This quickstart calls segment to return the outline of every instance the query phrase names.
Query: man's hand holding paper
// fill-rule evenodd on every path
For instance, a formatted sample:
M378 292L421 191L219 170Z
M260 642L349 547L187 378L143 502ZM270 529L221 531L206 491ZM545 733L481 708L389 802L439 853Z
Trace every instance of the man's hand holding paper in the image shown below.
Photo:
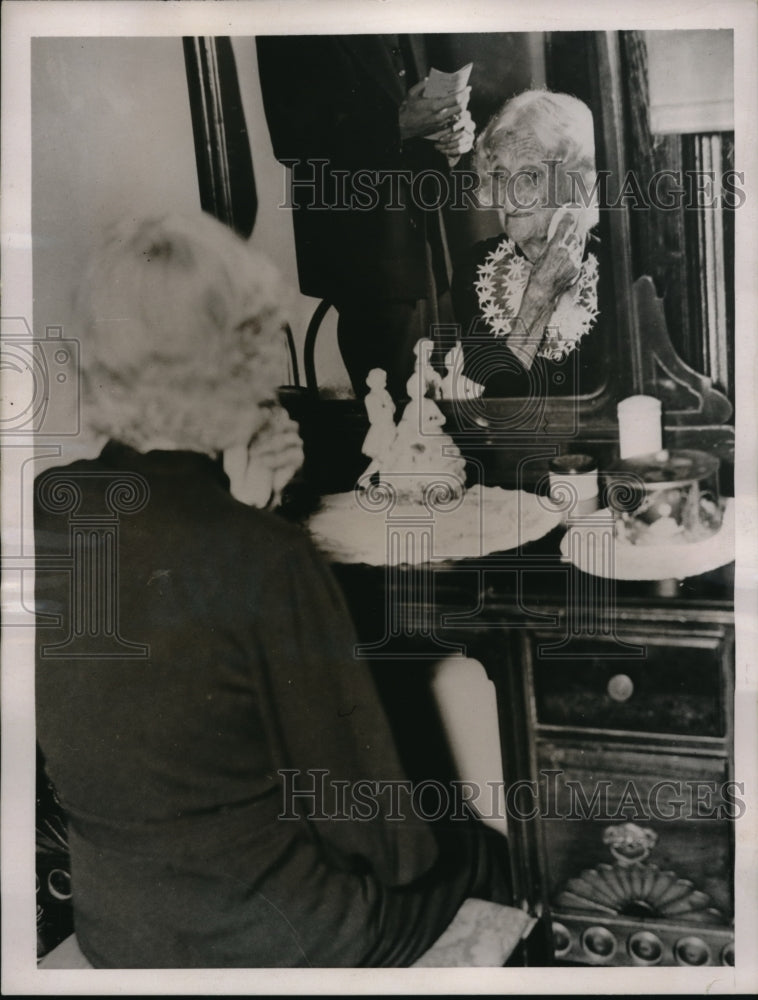
M428 85L428 79L415 84L409 91L405 101L400 105L399 114L400 135L403 140L420 137L434 138L446 134L445 125L453 123L454 119L465 112L470 94L470 87L466 86L456 92L429 97L426 89Z
M403 139L421 136L435 142L435 148L446 156L451 167L473 146L475 126L467 107L471 90L468 81L472 67L470 63L453 73L444 73L433 68L425 79L410 89L408 97L400 109L400 131Z
M473 146L475 131L475 124L468 110L466 110L457 116L455 121L439 134L434 144L435 148L447 156L450 167L454 166L462 155L470 151Z

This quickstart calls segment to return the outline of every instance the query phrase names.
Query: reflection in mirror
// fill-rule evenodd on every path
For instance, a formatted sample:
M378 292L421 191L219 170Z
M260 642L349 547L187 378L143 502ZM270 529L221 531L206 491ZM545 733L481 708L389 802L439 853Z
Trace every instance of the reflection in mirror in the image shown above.
M581 44L574 46L572 63L558 76L552 68L551 36L543 33L428 35L428 46L435 65L447 70L472 61L470 110L477 124L478 152L459 168L479 169L487 180L487 154L502 162L515 155L508 147L523 149L523 137L534 133L536 157L549 185L546 213L548 221L558 204L586 190L589 202L593 201L595 156L599 168L605 168L599 89L593 91L589 83L591 60ZM607 219L593 226L585 251L582 282L572 287L574 298L581 287L587 310L578 309L573 322L563 315L562 328L582 331L580 351L549 350L547 337L534 357L516 357L504 344L512 337L495 337L482 313L493 310L485 301L484 311L479 300L488 290L477 289L479 258L500 248L505 253L502 211L484 206L480 191L479 206L464 213L447 210L445 220L453 268L453 295L460 332L468 341L467 372L489 375L486 395L510 398L539 396L562 415L577 397L583 398L586 412L594 412L612 392L615 369L609 364L617 323L610 321L616 309L611 268L603 265L608 246ZM577 159L578 191L560 191L555 161L565 160L568 150ZM537 110L545 98L527 98L525 92L546 89L577 97L574 108L569 97L556 99L565 103L550 114ZM530 178L525 174L509 184L507 172L501 177L500 194L525 195ZM524 406L513 402L490 404L489 410L510 410L514 415ZM553 319L548 303L552 288L534 298ZM599 286L588 272L593 261L598 261ZM518 270L531 269L531 263L521 264L522 252L515 251ZM512 219L511 228L528 225L525 211L523 221ZM493 265L499 272L505 267L502 258ZM542 119L540 127L531 127L530 119ZM569 33L580 42L586 37L580 33ZM534 327L536 308L528 318Z
M733 209L739 205L738 196L720 198L718 212L680 198L674 210L646 197L651 191L665 197L672 193L666 183L657 188L662 171L675 180L689 177L696 168L713 167L723 180L733 167L733 133L653 134L648 88L647 38L635 32L560 32L546 33L431 34L423 36L428 65L450 73L472 62L470 109L481 151L486 145L487 125L507 101L526 91L543 88L575 97L591 114L597 185L586 174L582 185L598 201L599 221L591 228L582 262L597 258L597 311L580 343L561 360L537 357L515 383L506 376L495 396L442 405L452 431L492 449L492 429L525 439L617 441L616 403L630 394L648 393L662 400L664 425L677 431L671 443L683 447L703 445L708 434L728 448L732 428L718 427L730 418L733 380ZM495 209L471 205L456 211L443 204L447 251L454 289L464 288L477 247L502 235L504 222ZM357 443L366 435L363 407L351 400L320 399L311 392L302 416L314 438L352 435ZM444 326L444 338L463 337L482 310L474 281L468 280L468 302L457 292L457 324ZM501 165L512 174L529 165L514 159L515 153L500 149ZM473 172L476 162L473 153L464 155L453 170ZM198 60L197 71L202 78L205 66ZM520 182L535 183L526 173ZM514 218L512 227L526 223Z
M594 326L597 315L597 257L586 249L588 238L599 217L593 195L596 185L593 124L590 108L571 95L531 89L509 99L491 119L477 141L474 163L479 179L479 202L495 207L502 231L495 237L477 244L465 259L459 261L453 281L454 306L463 337L466 374L481 385L489 396L525 396L535 384L530 369L540 365L539 380L563 393L581 393L577 366L564 364Z
M561 380L532 378L527 384L529 395L538 387L550 393L544 408L548 431L577 415L579 429L593 434L615 425L615 404L630 393L650 393L662 401L666 425L687 426L719 425L730 418L733 395L734 294L733 213L743 199L733 161L734 138L723 111L728 102L720 101L721 117L708 134L654 134L648 87L647 40L641 32L563 32L544 35L544 82L551 91L573 94L591 109L594 123L600 220L590 250L598 259L598 317L574 356L569 355L570 369ZM722 61L731 57L731 42L720 32L703 34L719 36L719 46L709 36L702 44ZM678 123L668 108L667 126L683 133L694 126ZM489 410L499 413L518 404L493 401ZM715 74L729 69L701 64L701 72ZM690 119L706 130L700 113Z

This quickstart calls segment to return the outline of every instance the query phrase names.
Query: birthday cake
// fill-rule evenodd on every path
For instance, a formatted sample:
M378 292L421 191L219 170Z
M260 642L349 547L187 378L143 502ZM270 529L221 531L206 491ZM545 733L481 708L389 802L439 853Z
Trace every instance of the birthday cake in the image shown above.
M441 397L442 379L428 361L432 346L432 341L421 340L416 347L416 366L407 386L409 401L398 423L394 421L395 404L386 389L386 373L380 369L373 369L367 377L368 393L364 402L371 425L361 450L372 460L357 484L359 489L380 485L392 492L396 500L412 504L423 504L430 489L438 492L440 482L453 499L462 496L465 489L465 461L453 439L443 431L445 418L434 399Z
M548 500L527 492L475 485L467 490L465 461L452 437L443 430L445 419L433 397L441 395L441 377L426 363L424 355L432 346L428 340L418 342L416 371L408 383L409 401L397 425L394 419L395 405L386 390L385 372L374 368L366 380L370 390L365 400L370 426L362 451L372 460L352 491L323 497L320 510L311 518L308 527L315 542L332 560L383 565L413 564L475 557L515 548L544 535L561 522L561 512Z

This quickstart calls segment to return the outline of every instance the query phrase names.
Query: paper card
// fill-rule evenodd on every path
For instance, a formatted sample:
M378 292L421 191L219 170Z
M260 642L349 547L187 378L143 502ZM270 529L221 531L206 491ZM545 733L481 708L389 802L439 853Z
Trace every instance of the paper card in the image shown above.
M429 98L437 98L456 93L465 87L468 83L473 64L470 62L453 73L447 73L432 67L429 72L424 92L425 96Z
M447 73L432 67L429 72L424 90L424 96L430 98L439 98L457 93L467 85L473 65L474 64L470 62L453 73ZM428 135L424 137L433 140L439 138L445 134L446 130L444 129Z

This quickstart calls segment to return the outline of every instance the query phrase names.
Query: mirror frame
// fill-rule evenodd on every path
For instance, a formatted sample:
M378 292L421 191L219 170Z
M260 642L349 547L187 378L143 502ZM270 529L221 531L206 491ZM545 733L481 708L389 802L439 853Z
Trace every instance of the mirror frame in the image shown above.
M182 40L196 158L200 203L203 211L213 215L246 239L252 234L257 212L257 198L250 143L245 122L234 54L230 38L226 36L213 37L209 36L193 37L185 36Z
M614 290L617 298L616 321L622 339L617 338L617 348L627 374L619 383L624 395L643 393L663 398L665 426L693 426L722 425L731 418L733 409L729 399L714 387L710 378L687 365L676 352L667 330L662 301L658 298L651 278L645 276L632 283L629 207L622 210L606 209L613 214L610 228ZM619 32L595 33L597 65L596 81L601 90L600 101L606 168L611 171L610 204L617 202L621 180L626 174L629 162L624 141L624 111L622 101Z

